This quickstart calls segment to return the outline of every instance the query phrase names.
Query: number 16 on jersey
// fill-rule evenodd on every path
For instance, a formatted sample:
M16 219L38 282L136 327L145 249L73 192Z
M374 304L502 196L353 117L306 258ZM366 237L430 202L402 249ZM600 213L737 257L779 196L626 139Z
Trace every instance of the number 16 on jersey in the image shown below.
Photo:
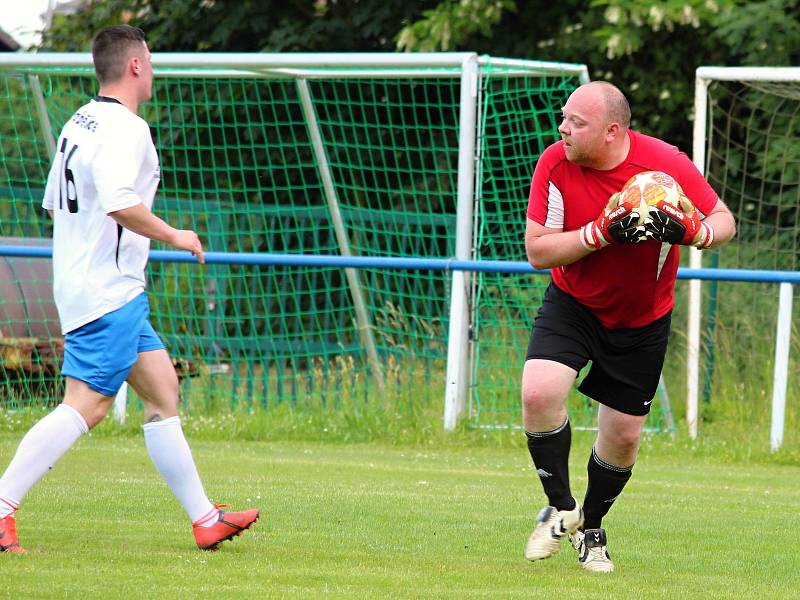
M73 172L69 167L69 163L78 147L74 144L67 154L68 140L63 137L59 152L61 155L61 161L62 169L64 174L65 190L59 184L59 209L63 210L63 199L66 194L67 211L74 214L78 212L78 204L77 191Z

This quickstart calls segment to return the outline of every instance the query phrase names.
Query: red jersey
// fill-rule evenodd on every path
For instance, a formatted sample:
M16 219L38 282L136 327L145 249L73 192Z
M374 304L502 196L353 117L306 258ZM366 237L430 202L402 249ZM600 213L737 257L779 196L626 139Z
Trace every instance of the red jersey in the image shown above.
M563 141L555 142L543 152L536 165L530 190L527 217L542 225L566 231L576 230L597 217L606 206L611 195L620 190L630 177L640 172L651 170L666 172L678 182L702 216L708 214L718 202L718 196L685 154L662 140L629 130L630 150L625 160L614 169L603 171L577 165L566 160ZM667 314L674 305L674 289L679 261L679 247L650 240L637 244L613 243L569 265L553 268L551 272L554 283L591 310L606 328L638 327L646 325Z

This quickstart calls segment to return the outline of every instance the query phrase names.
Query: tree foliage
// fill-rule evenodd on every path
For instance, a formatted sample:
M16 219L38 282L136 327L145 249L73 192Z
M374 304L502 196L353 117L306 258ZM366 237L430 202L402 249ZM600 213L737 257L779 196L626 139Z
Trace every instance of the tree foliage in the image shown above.
M448 51L467 42L472 34L477 34L489 37L493 33L493 28L507 12L516 12L515 0L462 0L457 2L448 0L429 10L425 11L421 20L405 26L398 36L397 47L402 50L431 51Z
M591 79L611 80L627 93L633 109L633 126L645 132L660 136L686 150L691 146L690 110L693 105L693 82L694 68L716 54L708 48L712 27L709 20L713 12L722 8L702 0L674 0L655 4L647 0L563 0L557 3L539 1L518 3L499 18L488 36L469 21L451 23L452 39L459 40L458 50L472 50L498 55L588 64ZM413 38L407 31L416 31L418 36L435 34L422 19L400 32L400 43ZM494 0L471 0L473 12L480 13L487 7L495 4ZM403 49L416 50L415 46L405 43ZM694 60L694 53L704 59Z
M694 70L701 65L790 65L800 60L800 0L668 0L656 3L649 0L562 0L556 3L544 0L231 0L203 0L188 3L183 0L95 0L77 14L58 17L44 38L44 49L65 51L88 50L91 34L102 26L125 21L145 28L153 51L301 51L308 52L469 50L492 55L588 64L591 78L610 80L626 92L633 107L633 127L663 138L688 151L691 145Z
M746 0L737 0L733 8L721 14L714 22L716 28L715 37L722 42L729 51L730 64L740 63L744 65L785 66L797 65L800 60L800 2L788 2L784 0L766 0L759 2L750 2Z
M300 51L304 52L391 51L395 50L395 37L404 24L421 18L424 11L436 7L436 0L202 0L195 2L180 0L93 0L83 9L72 15L57 15L50 30L44 33L43 50L88 51L92 34L104 26L120 23L129 23L145 30L153 51L170 52L210 51L223 52L277 52Z
M634 127L667 140L688 152L691 143L695 67L709 64L732 65L787 65L797 63L800 52L800 2L785 2L781 0L671 0L655 3L650 0L566 0L556 3L534 0L523 2L498 2L494 0L443 0L437 8L424 14L421 20L408 24L397 37L399 48L409 51L444 47L442 15L448 14L447 50L472 50L499 56L510 56L588 64L591 78L609 80L625 91L632 106ZM474 15L491 15L481 27L476 26ZM469 11L455 10L455 4L469 7Z

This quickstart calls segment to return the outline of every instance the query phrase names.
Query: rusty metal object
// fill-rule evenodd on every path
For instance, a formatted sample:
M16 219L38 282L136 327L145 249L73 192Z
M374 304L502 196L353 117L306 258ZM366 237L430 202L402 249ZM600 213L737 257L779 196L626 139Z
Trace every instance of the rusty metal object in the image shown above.
M58 375L63 360L64 342L52 290L52 261L47 259L0 256L0 387L11 382L52 380ZM200 369L194 361L173 357L172 362L180 380L199 375ZM35 238L0 238L0 244L27 246L49 245L52 240Z
M17 338L10 338L2 337L0 341L0 365L6 370L20 370L35 375L54 374L60 365L63 354L63 339Z

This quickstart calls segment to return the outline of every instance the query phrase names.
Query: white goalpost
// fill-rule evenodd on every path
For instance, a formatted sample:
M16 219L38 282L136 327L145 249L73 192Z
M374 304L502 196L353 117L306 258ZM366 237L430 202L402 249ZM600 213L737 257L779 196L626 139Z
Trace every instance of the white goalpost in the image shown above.
M693 161L735 213L739 232L733 250L723 249L721 255L727 267L772 271L796 271L798 267L800 180L797 169L797 135L800 130L800 67L717 67L705 66L697 69L695 83ZM793 287L790 282L772 278L779 283L772 384L770 447L775 452L782 446L790 361ZM689 308L687 340L687 398L686 417L690 437L697 437L700 414L700 376L702 288L700 280L694 278L689 285ZM690 249L690 267L702 268L702 253L696 249ZM759 302L748 308L756 315L760 306Z
M518 260L524 226L519 191L527 188L536 158L556 138L559 109L572 89L589 80L586 65L480 56L472 52L446 53L154 53L155 92L143 109L163 157L159 207L174 220L205 229L210 250L243 253L442 258L450 260ZM455 271L451 274L390 273L374 268L272 270L226 265L210 266L201 285L187 272L155 263L150 269L155 319L173 357L196 362L211 372L224 361L229 362L231 406L243 401L267 406L288 400L302 405L304 398L334 399L354 380L365 398L372 393L386 407L419 381L437 386L445 429L451 430L464 413L489 425L518 423L517 375L508 358L528 335L527 303L536 302L531 281ZM90 55L65 53L9 54L0 61L0 238L46 238L48 224L34 211L54 149L54 137L73 111L96 92ZM126 391L118 395L115 415L123 420ZM52 389L53 374L48 371L41 387ZM388 373L386 367L403 362L405 370Z

